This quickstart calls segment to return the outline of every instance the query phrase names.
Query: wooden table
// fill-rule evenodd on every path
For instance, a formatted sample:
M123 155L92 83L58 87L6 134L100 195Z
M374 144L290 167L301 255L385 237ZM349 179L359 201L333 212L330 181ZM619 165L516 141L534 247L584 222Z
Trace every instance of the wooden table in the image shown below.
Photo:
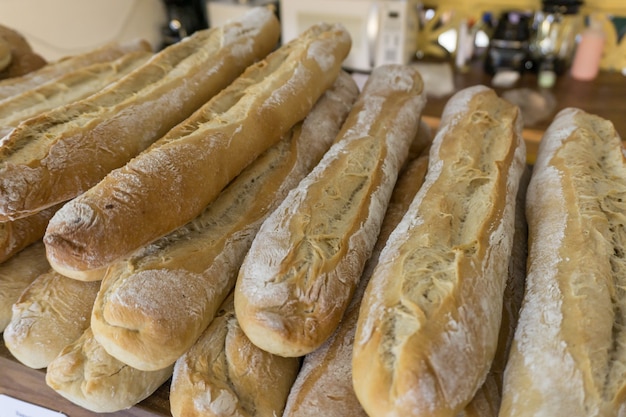
M574 79L567 73L558 77L553 88L542 92L552 95L555 100L554 110L543 120L533 125L527 126L524 133L531 159L544 131L558 111L568 107L576 107L612 121L622 139L626 141L626 76L616 72L601 72L595 80L587 82L578 81ZM467 72L454 71L453 76L454 85L456 90L479 84L487 85L495 89L500 95L511 89L528 89L539 92L543 91L538 86L536 73L523 73L516 84L509 88L497 88L492 86L492 76L484 72L480 62L475 62ZM428 97L428 102L424 111L424 118L431 126L436 126L443 109L450 95L439 97Z

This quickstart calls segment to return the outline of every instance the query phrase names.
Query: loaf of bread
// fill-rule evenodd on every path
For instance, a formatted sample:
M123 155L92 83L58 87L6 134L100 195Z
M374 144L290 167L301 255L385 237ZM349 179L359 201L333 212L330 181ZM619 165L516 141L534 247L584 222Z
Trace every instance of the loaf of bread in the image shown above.
M0 71L4 70L10 65L11 61L11 48L8 42L4 38L0 37Z
M276 16L264 7L252 10L239 19L223 26L199 31L184 40L162 50L141 66L101 91L86 98L54 109L24 121L3 139L3 145L0 149L0 220L17 219L75 197L97 183L110 171L123 165L187 117L228 84L248 66L271 51L279 36L279 26Z
M0 263L4 262L29 245L36 242L41 242L49 221L62 204L45 209L30 216L22 218L12 221L0 222Z
M300 367L300 358L286 358L270 354L251 343L239 326L234 310L232 292L210 325L191 349L176 361L170 391L171 412L174 417L201 417L246 416L268 417L281 416L291 387ZM318 414L329 415L324 408L318 408Z
M44 240L51 265L57 270L85 270L103 267L129 255L134 251L192 220L213 200L231 180L264 151L277 142L298 122L304 119L315 103L337 78L351 45L349 33L340 25L319 24L312 27L295 39L276 50L260 62L250 67L236 80L185 121L173 129L147 150L124 166L112 172L98 184L64 206L51 220Z
M63 75L76 70L96 63L112 61L128 53L138 51L151 51L151 45L145 40L139 39L122 43L116 42L110 43L90 51L60 59L60 60L48 63L40 68L18 77L13 77L8 79L0 80L0 101L14 95L19 94L51 81Z
M91 310L99 287L99 282L84 282L65 277L53 271L49 270L36 278L23 292L13 305L11 321L4 330L4 341L7 348L17 360L29 367L37 369L44 368L59 354L64 347L78 339L85 329L89 326Z
M36 278L50 269L49 263L47 261L43 242L39 241L30 245L22 250L0 265L0 334L10 322L12 315L12 307L17 301L23 292Z
M508 277L504 294L501 325L496 353L489 372L485 381L472 400L457 417L497 417L501 406L504 372L513 338L517 324L524 293L526 274L526 264L528 248L528 228L525 213L525 203L527 188L531 173L531 169L526 167L521 178L516 201L515 228L513 239L512 253L509 259L508 272Z
M42 85L0 101L0 137L5 136L22 121L58 107L84 98L101 90L109 84L119 79L145 62L152 54L147 51L137 51L126 54L114 61L98 63L70 72Z
M425 181L406 214L389 238L366 289L360 310L353 351L353 384L358 398L368 415L456 416L471 400L486 378L496 351L508 265L512 249L516 197L525 163L525 144L522 138L522 120L517 107L498 97L494 91L484 86L476 86L459 91L448 101L441 119L441 125L430 149L428 172Z
M382 220L400 169L406 160L411 142L416 136L425 99L421 77L413 66L388 65L376 68L370 75L334 144L315 168L265 221L254 240L241 268L236 285L235 306L240 325L252 342L268 352L283 356L301 356L316 350L335 331L347 307L378 236Z
M27 40L21 33L14 29L0 24L0 79L12 78L21 76L32 72L39 69L47 64L47 61L40 55L33 50L30 44Z
M76 341L69 344L49 363L46 373L46 383L59 394L70 401L88 410L98 413L108 413L127 409L137 404L152 394L172 376L173 366L160 370L150 372L140 371L120 362L106 353L93 336L91 329L87 328L84 332Z
M360 281L350 304L338 328L328 340L318 349L304 357L303 365L289 394L283 417L295 417L318 416L322 414L327 417L367 417L354 392L351 372L353 344L360 304L363 293L378 259L378 255L386 243L388 237L399 222L422 184L428 165L428 158L426 154L416 158L411 159L401 173L394 188L381 228L379 236L371 256L367 262Z
M626 241L626 167L622 142L611 122L578 109L568 108L558 113L544 134L540 144L527 194L526 208L529 231L528 273L523 304L505 373L503 400L500 416L622 416L626 410L626 380L624 376L626 333L623 324L626 320L626 279L624 257Z
M182 354L190 348L210 323L227 295L233 290L239 268L262 221L274 210L287 194L319 161L331 145L358 93L358 88L349 75L341 73L334 85L321 98L303 122L296 125L290 134L255 160L196 218L186 225L130 256L128 260L110 267L94 305L91 324L96 337L107 351L122 361L138 369L149 370L159 369L174 363Z

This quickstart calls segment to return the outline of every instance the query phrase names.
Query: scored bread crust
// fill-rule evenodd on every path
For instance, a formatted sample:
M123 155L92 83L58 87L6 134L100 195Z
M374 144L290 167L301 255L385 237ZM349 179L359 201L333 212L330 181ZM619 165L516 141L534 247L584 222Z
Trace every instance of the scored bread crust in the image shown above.
M99 282L82 282L60 275L51 269L36 278L24 291L13 305L11 321L6 327L3 335L6 346L13 356L26 366L37 369L46 367L66 345L78 339L85 329L89 327L90 315L99 286Z
M242 265L236 284L235 307L241 327L253 343L269 352L284 356L300 356L315 350L333 333L348 305L366 261L370 255L378 235L383 216L399 171L407 157L409 147L418 130L420 114L425 102L421 77L415 67L396 65L380 66L371 73L334 144L315 168L287 197L262 225Z
M502 317L496 353L489 372L485 381L472 400L457 417L497 417L500 408L502 397L504 373L515 331L524 294L526 275L526 266L528 247L528 227L525 214L526 191L531 174L531 170L528 166L522 175L516 201L515 228L512 251L509 262L508 275L503 301Z
M319 24L312 27L291 42L282 46L260 62L250 67L236 80L185 121L123 167L112 172L98 184L64 206L51 220L44 239L51 265L80 270L99 268L114 262L190 221L202 211L241 170L272 145L308 114L315 103L337 78L351 45L349 33L340 25Z
M149 396L170 378L173 370L173 366L168 367L160 370L148 372L135 369L119 361L107 354L94 338L90 328L87 328L80 337L63 348L59 354L49 364L46 371L46 384L66 399L88 410L98 413L110 413L130 408Z
M30 245L22 250L0 265L0 334L11 321L13 304L17 301L22 293L37 277L46 272L49 271L50 267L45 255L45 249L43 242L39 241Z
M373 251L365 266L360 282L339 326L330 338L319 348L305 356L301 369L289 394L283 415L283 417L293 417L318 416L322 410L325 417L367 417L356 396L352 382L352 351L361 298L378 259L379 254L392 231L397 225L408 208L413 198L421 186L427 170L428 158L427 153L410 160L401 173L395 186L381 227L381 231Z
M162 50L138 68L97 93L26 120L4 138L0 153L0 220L16 219L75 197L100 181L107 173L123 165L192 113L236 78L245 68L271 51L279 36L279 25L274 13L264 8L258 8L223 26L199 31L181 41Z
M599 416L622 415L626 396L626 333L623 325L626 321L625 295L626 281L624 256L626 213L626 164L622 142L610 121L574 108L567 108L558 113L544 134L538 152L527 194L526 209L529 227L529 251L526 290L518 324L506 369L501 417L526 415L541 416L570 415Z
M78 68L51 81L0 101L0 137L6 135L22 121L57 107L86 97L99 91L105 87L133 70L146 61L153 53L146 51L136 51L128 53L113 61L93 64L82 68Z
M170 389L170 401L172 416L177 417L266 416L282 416L287 397L300 367L300 359L279 357L264 351L251 343L239 326L234 310L233 297L231 293L220 309L219 313L192 348L176 361ZM326 410L318 408L318 414L321 410L326 415Z
M525 145L521 136L522 122L518 108L498 97L493 90L483 86L475 86L456 93L446 104L439 129L429 153L429 168L425 181L404 218L389 238L371 278L362 301L353 351L353 381L356 394L367 413L371 415L454 416L464 408L485 379L495 353L501 319L502 300L514 229L515 201L525 161Z
M90 51L75 55L66 57L56 61L48 63L42 67L21 76L0 80L0 100L25 92L33 88L51 81L63 75L76 70L96 63L112 61L128 53L139 51L151 51L151 46L146 40L138 39L126 42L112 42Z
M189 349L211 321L220 305L234 287L239 267L258 229L265 218L315 165L332 143L358 93L356 82L343 71L334 84L320 99L302 123L298 123L284 139L257 158L197 217L187 224L129 257L126 261L112 267L104 279L93 309L91 323L95 336L112 355L139 369L151 370L169 365ZM167 346L163 347L163 340L168 340Z
M56 205L29 216L12 221L0 222L0 263L9 259L26 247L35 242L40 242L43 244L42 240L49 221L56 212L62 205Z

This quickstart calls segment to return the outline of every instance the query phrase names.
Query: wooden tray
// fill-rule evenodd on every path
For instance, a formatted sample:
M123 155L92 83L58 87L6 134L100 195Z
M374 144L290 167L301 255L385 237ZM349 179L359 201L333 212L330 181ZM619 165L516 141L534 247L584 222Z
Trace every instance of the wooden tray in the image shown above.
M92 412L72 403L61 396L45 384L45 370L35 370L25 366L15 359L7 349L2 341L0 343L0 393L8 396L52 410L60 412L69 417L91 417L102 416L103 414ZM111 417L171 417L169 405L169 391L170 381L166 381L153 395L132 408L118 412L104 414Z

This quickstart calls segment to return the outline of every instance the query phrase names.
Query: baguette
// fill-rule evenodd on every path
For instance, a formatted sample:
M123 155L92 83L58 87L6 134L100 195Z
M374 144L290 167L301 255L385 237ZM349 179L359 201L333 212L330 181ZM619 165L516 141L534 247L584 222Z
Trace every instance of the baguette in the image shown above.
M501 416L611 416L624 415L626 401L626 381L624 374L626 335L622 324L626 321L624 258L626 235L624 231L625 218L626 168L622 143L611 122L578 109L567 108L557 114L542 137L527 194L526 209L529 227L529 253L526 289L518 324L506 368Z
M298 122L304 119L318 99L335 82L351 44L349 33L340 25L321 24L312 27L299 37L277 49L264 60L250 67L235 81L184 122L172 130L151 147L123 167L112 172L97 185L64 206L51 220L44 239L51 264L56 270L86 270L103 267L129 255L134 251L183 225L198 215L236 175L264 151L277 142Z
M316 167L287 197L262 225L242 265L236 284L235 307L240 325L252 342L268 352L283 356L301 356L316 350L334 332L350 301L365 263L373 249L387 205L399 171L406 160L411 141L416 135L425 98L421 78L414 66L388 65L376 68L370 76L341 130L335 143Z
M112 61L130 52L143 51L151 51L151 46L146 40L138 39L131 41L122 43L114 42L104 45L94 50L61 59L57 61L48 63L42 67L21 76L0 80L0 100L22 93L53 80L63 75L76 70L96 63Z
M33 50L30 44L23 35L16 30L3 25L0 25L0 79L12 78L22 76L38 69L46 65L47 61ZM3 50L7 57L3 59ZM1 46L4 43L6 50Z
M176 361L170 391L170 404L173 417L199 417L244 416L268 417L281 416L291 387L300 367L300 359L279 357L264 351L253 345L240 328L234 310L232 292L211 324L191 349ZM326 410L322 409L323 413L327 415Z
M319 416L322 410L325 417L366 417L367 415L359 403L353 388L351 367L353 344L361 299L369 278L388 237L405 213L414 196L421 186L427 169L428 158L427 154L410 160L401 173L395 186L382 224L380 233L372 254L368 260L358 286L340 325L330 338L318 349L305 356L302 367L289 394L283 417L294 417Z
M528 248L528 230L525 212L525 203L527 187L532 171L527 167L522 175L516 201L515 229L513 240L512 254L509 260L507 283L504 294L502 317L496 353L487 378L472 400L457 417L497 417L500 409L502 397L504 372L517 323L524 293L526 274L526 264Z
M39 241L25 248L5 262L0 265L0 334L11 321L13 304L16 303L22 293L38 276L48 271L50 267L45 255L45 249L43 242Z
M89 325L90 315L99 286L99 282L82 282L65 277L53 271L49 270L36 278L24 291L13 305L11 321L5 329L3 334L6 347L18 361L29 367L36 369L45 368L59 353L67 345L75 341Z
M94 305L91 324L95 336L107 351L122 361L138 369L153 370L170 365L189 349L209 324L224 300L234 287L239 267L262 221L315 165L330 146L358 93L358 88L349 75L342 72L335 84L319 101L304 121L296 126L289 135L258 158L235 179L202 214L186 225L134 254L126 261L111 267L102 284ZM163 339L169 342L163 347Z
M84 332L76 341L69 344L49 363L45 378L46 384L63 397L76 404L88 410L98 413L109 413L127 409L137 404L152 394L172 376L173 366L160 370L150 372L140 371L126 365L107 354L94 338L89 327Z
M501 320L502 303L514 228L515 201L525 161L525 145L521 137L522 121L518 108L496 96L494 91L481 85L457 92L446 105L439 130L430 149L428 172L424 183L403 219L389 238L370 280L361 304L353 351L353 383L357 397L370 416L456 416L470 401L485 379L495 353Z
M0 36L0 71L5 70L11 63L11 46L4 38Z
M30 216L12 221L0 222L0 263L4 262L26 247L33 243L41 241L45 233L49 221L61 205L58 205L45 209Z
M19 218L75 197L97 183L110 171L123 165L187 117L228 84L249 65L270 52L279 37L279 25L274 13L264 8L250 10L240 19L223 26L199 31L182 41L168 47L156 54L144 64L98 93L26 120L3 139L3 145L0 149L0 219L8 220Z
M152 54L146 51L138 51L128 53L113 61L95 64L69 72L49 82L33 88L25 92L0 101L0 137L5 136L22 121L59 106L73 102L86 97L99 91L109 84L117 80L145 62Z

